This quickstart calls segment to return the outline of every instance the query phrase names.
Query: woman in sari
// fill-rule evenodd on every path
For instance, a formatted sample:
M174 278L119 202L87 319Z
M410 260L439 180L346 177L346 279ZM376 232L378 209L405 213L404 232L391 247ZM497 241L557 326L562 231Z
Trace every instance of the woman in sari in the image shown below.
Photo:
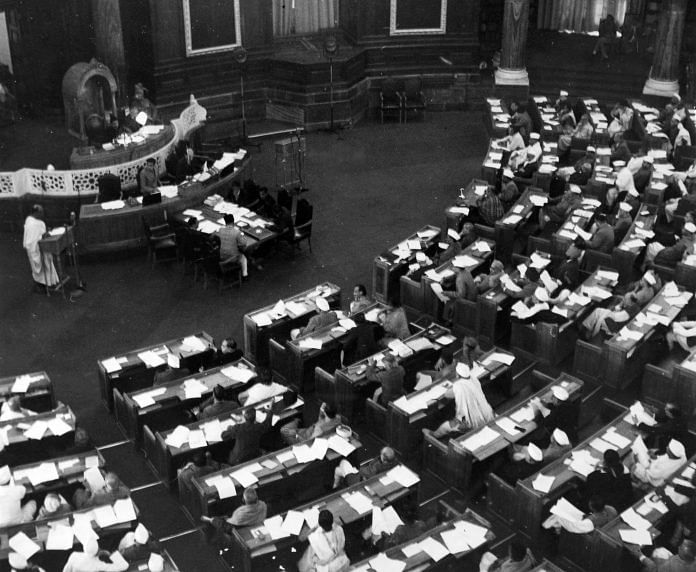
M309 545L298 563L299 572L339 572L345 570L350 566L350 562L344 551L345 537L342 527L334 522L333 514L327 510L323 510L319 513L318 522L319 526L310 533L308 537Z
M44 287L54 286L60 281L54 266L51 254L42 254L39 246L39 242L47 232L47 228L43 220L44 216L43 208L39 205L34 205L29 215L25 220L23 242L23 246L27 252L33 279L37 286Z

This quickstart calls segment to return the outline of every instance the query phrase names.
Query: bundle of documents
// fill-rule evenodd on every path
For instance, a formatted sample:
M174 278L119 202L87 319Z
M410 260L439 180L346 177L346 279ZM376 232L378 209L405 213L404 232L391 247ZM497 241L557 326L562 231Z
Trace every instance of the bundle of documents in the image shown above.
M101 208L104 210L117 210L125 207L125 202L122 200L115 200L113 201L109 201L101 203Z
M599 462L599 459L595 457L587 450L582 450L580 451L574 451L571 455L571 460L569 466L571 470L585 477L595 470L596 467Z
M497 439L500 435L497 431L487 426L485 426L466 439L461 443L463 447L473 452L474 451L487 445Z
M165 387L161 387L159 388L153 389L146 392L132 395L132 399L137 403L140 408L144 408L149 407L155 404L155 400L154 398L165 393L168 389Z
M565 520L573 522L580 522L584 517L584 513L565 499L562 496L550 510L550 513L555 515Z
M473 267L478 265L480 261L477 259L466 254L460 254L462 255L455 256L452 260L452 265L459 268L468 268Z
M138 353L138 357L143 361L148 368L155 368L165 364L167 362L159 355L151 350L148 350Z
M373 506L372 504L372 500L360 491L355 491L350 493L343 493L341 496L349 506L359 514L364 514L371 511Z
M256 375L255 371L249 368L236 365L231 365L220 370L222 374L231 379L242 383L246 383L252 378Z
M402 341L398 339L396 339L388 343L389 349L395 354L399 357L404 358L411 356L414 353L412 349Z
M548 493L551 489L556 478L552 476L546 476L540 473L539 473L532 483L532 487L536 490L543 493Z

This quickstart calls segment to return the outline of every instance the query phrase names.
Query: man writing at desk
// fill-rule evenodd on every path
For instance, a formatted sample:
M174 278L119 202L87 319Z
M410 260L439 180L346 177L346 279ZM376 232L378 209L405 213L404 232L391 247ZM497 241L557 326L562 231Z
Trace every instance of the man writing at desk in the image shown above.
M235 225L235 219L233 215L229 214L224 215L225 226L216 232L220 240L220 264L223 265L231 263L238 263L241 267L243 280L248 280L248 262L247 258L243 252L246 246L241 232Z
M158 192L159 179L155 165L156 163L154 158L151 157L146 160L146 164L141 170L139 174L138 179L140 190L143 196L152 194Z

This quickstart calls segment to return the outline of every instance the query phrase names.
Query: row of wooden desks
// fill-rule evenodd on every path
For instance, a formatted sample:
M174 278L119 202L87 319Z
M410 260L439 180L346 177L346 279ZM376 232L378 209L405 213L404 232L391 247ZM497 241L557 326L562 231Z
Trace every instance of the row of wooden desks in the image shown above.
M146 427L144 431L143 446L146 455L160 479L169 484L173 483L179 469L192 459L197 452L216 452L225 453L233 446L234 438L223 438L222 434L226 429L243 422L245 410L252 408L257 411L257 421L262 422L269 411L272 416L271 433L278 427L296 417L301 417L305 402L300 396L292 403L286 403L287 397L294 394L286 393L206 419L180 425L164 431L156 431Z
M446 445L429 435L425 436L423 458L428 460L430 470L438 473L447 484L465 492L474 477L475 466L480 467L481 471L476 470L476 477L480 477L485 470L486 462L527 436L537 428L531 402L537 398L547 402L551 398L553 387L559 386L568 391L570 402L579 402L582 396L583 382L563 372L555 381L523 401L496 415L496 418L483 427L455 438L449 439Z
M348 457L362 445L355 433L346 439L338 435L334 429L319 436L267 454L245 463L193 479L190 487L181 489L181 502L196 521L203 515L229 515L242 504L242 494L244 489L252 485L257 488L258 496L271 506L275 513L290 509L300 503L323 493L333 482L334 470L342 459Z
M415 263L417 254L422 253L428 256L433 255L437 250L441 232L438 226L426 225L401 242L378 255L373 262L373 295L378 302L386 303L391 299L399 297L400 290L399 279L407 273L411 264Z
M633 271L638 258L645 248L647 242L654 237L654 233L653 229L656 223L657 215L657 206L645 203L640 205L639 210L625 236L612 253L612 258L613 264L620 273L620 278L622 283L627 283L631 281L633 277Z
M199 332L192 335L171 340L164 343L155 344L98 361L98 373L102 400L109 410L113 411L113 393L115 388L122 393L132 392L152 385L156 369L167 364L167 354L173 354L180 357L180 366L195 372L211 358L215 351L213 338L205 332Z
M268 342L272 338L281 342L290 338L291 329L304 327L317 312L315 301L317 297L325 297L332 309L339 309L341 300L341 289L336 285L326 282L315 287L265 307L244 315L243 321L244 329L244 351L246 356L258 365L267 365L269 360Z
M463 570L476 569L483 553L496 539L496 535L492 529L490 523L474 512L468 509L463 515L438 525L427 532L401 545L390 548L378 554L351 565L349 570L353 572L400 570L404 572L454 569Z
M615 335L602 345L602 367L604 383L613 388L622 389L643 372L643 367L655 358L655 347L648 342L659 327L668 328L693 297L693 293L671 282L664 285L658 294Z
M279 344L269 346L271 367L276 363L285 363L282 373L291 385L298 388L302 393L312 386L314 382L314 373L317 366L331 374L341 365L341 352L348 337L355 324L349 315L335 322L335 323L285 342L284 346ZM379 323L379 315L386 310L387 305L377 302L361 311L369 322ZM282 352L282 356L274 356L274 352Z
M7 465L13 466L22 463L34 462L58 454L74 444L76 417L69 407L62 405L57 408L47 412L16 419L0 422L0 438L5 446L0 452L0 466Z
M505 263L509 263L511 259L515 242L520 228L536 215L538 215L538 209L548 203L548 194L541 189L536 187L527 187L503 218L496 222L495 228L496 236L496 246L497 258Z
M392 342L392 347L399 356L399 361L406 371L406 375L404 385L413 387L413 382L417 371L425 368L427 364L433 365L442 349L446 347L454 348L457 340L447 329L432 322L428 327L400 342ZM378 364L384 356L383 351L346 367L336 370L334 377L335 393L335 401L338 411L349 419L353 419L355 414L362 408L366 390L376 382L369 381L366 376L366 372L368 360L375 360Z
M8 400L12 397L20 397L21 407L38 412L44 412L53 408L56 406L53 385L49 377L45 371L29 373L17 376L11 376L0 378L0 403Z
M329 510L333 515L336 522L342 523L347 539L360 532L366 527L372 514L373 505L385 508L413 495L417 498L420 478L404 465L399 465L391 470L346 488L338 490L315 501L298 506L293 510L268 518L263 526L238 528L234 529L231 549L223 556L233 565L246 572L284 565L286 569L293 569L300 557L306 544L297 537L305 537L317 524L319 510ZM283 526L290 512L300 522L300 529L294 528L295 534L288 532Z
M671 371L664 370L653 364L646 365L642 379L641 389L642 397L652 403L663 405L669 402L679 403L680 407L685 411L693 411L696 406L696 348L681 361L675 363Z
M214 368L163 384L133 392L122 394L118 389L114 389L114 411L116 419L128 438L139 444L141 440L143 428L146 424L154 431L167 429L175 425L186 416L187 411L198 405L212 395L214 388L218 385L225 389L226 397L234 397L244 389L252 385L256 377L256 367L242 357L234 363Z
M446 208L446 229L450 229L458 231L469 215L472 208L477 208L478 200L483 197L489 186L488 181L480 179L473 179L464 187L458 188L458 195L453 205Z

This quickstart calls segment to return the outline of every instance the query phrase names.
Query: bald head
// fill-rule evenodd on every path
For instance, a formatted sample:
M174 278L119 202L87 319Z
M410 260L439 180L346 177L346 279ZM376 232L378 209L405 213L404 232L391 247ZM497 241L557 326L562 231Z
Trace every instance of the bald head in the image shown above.
M380 455L380 457L383 462L393 462L395 459L395 454L394 450L390 447L385 447L381 450Z

